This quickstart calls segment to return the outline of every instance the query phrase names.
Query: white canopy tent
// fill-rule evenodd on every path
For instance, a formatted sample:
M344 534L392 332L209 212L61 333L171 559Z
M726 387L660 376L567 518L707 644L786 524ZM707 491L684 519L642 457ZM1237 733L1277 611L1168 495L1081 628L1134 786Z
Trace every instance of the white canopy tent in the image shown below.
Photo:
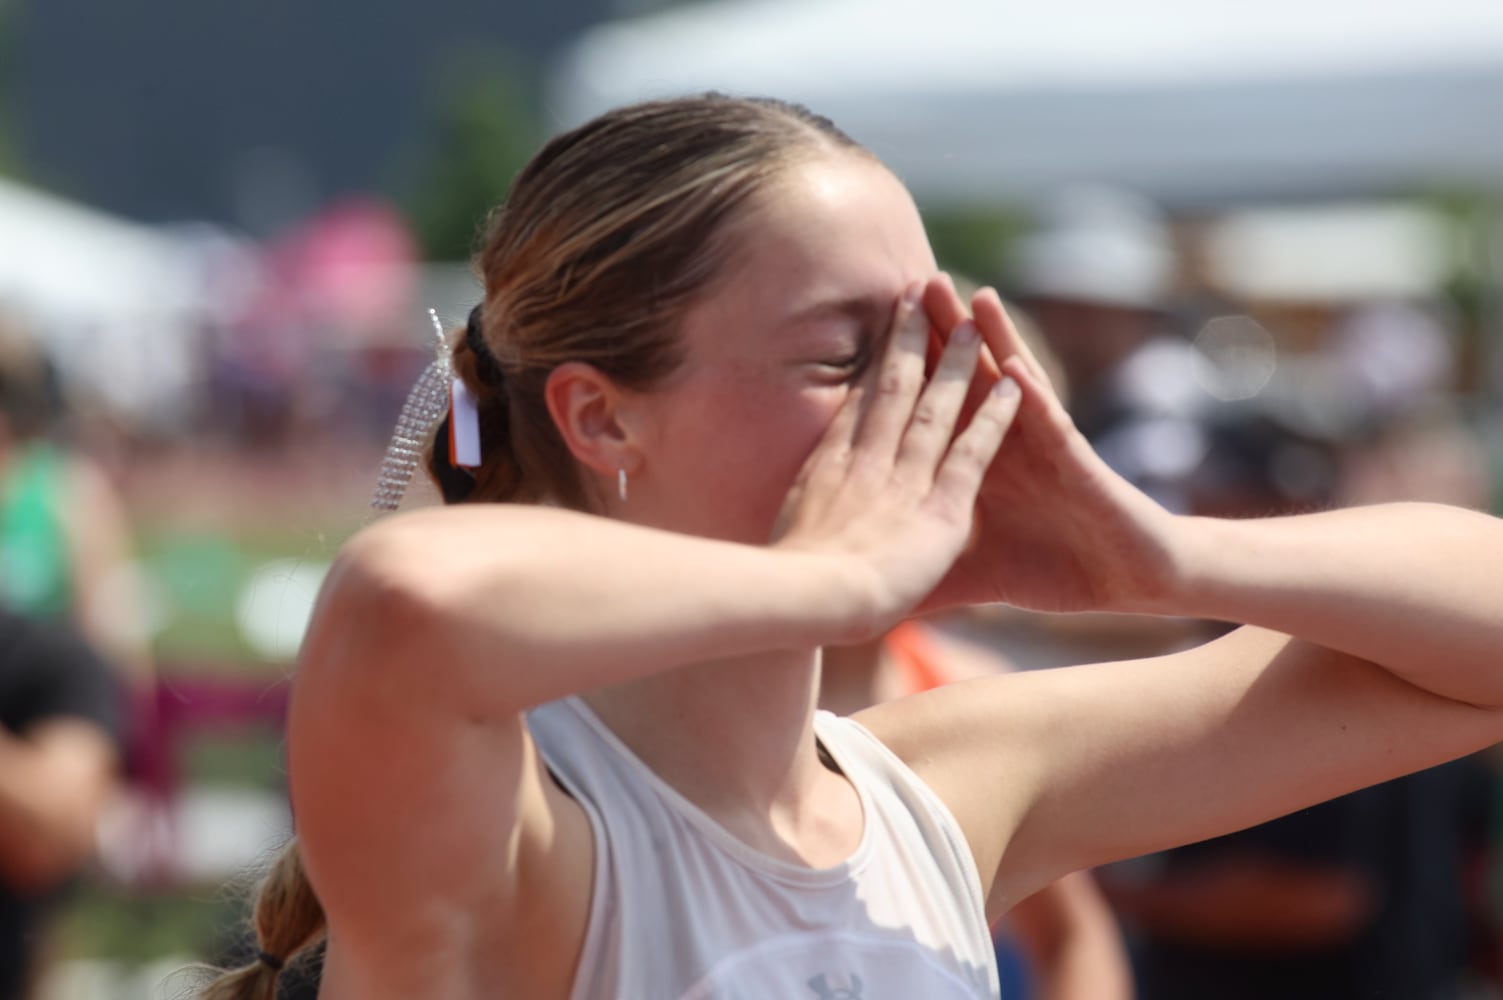
M1254 5L1217 0L1053 0L1049 3L982 0L724 0L600 27L586 34L561 60L552 79L549 107L563 128L625 101L712 88L795 99L830 117L893 166L924 203L1030 198L1075 181L1128 186L1169 204L1191 205L1238 200L1390 193L1430 184L1503 188L1503 2L1496 0L1262 0Z
M191 257L175 240L152 229L0 178L0 313L12 315L47 347L64 375L118 411L145 420L169 416L196 376L193 370L195 325L200 311L199 284Z

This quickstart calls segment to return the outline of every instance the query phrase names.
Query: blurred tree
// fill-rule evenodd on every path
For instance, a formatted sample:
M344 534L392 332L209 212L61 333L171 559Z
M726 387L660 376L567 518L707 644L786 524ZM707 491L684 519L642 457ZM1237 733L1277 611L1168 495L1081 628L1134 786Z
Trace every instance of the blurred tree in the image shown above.
M983 284L995 283L1006 274L1009 249L1025 228L1025 220L1021 213L1015 213L1002 208L980 205L972 207L924 210L922 214L932 247L941 267Z
M461 260L469 258L487 211L502 200L514 176L538 147L542 137L531 81L536 78L524 63L508 53L490 50L458 60L441 91L435 138L423 160L416 190L408 204L410 217L428 260Z
M1503 369L1503 290L1498 285L1503 263L1496 258L1500 251L1494 247L1503 223L1503 200L1484 192L1453 189L1426 192L1420 203L1441 214L1449 223L1456 248L1454 267L1443 289L1447 304L1453 309L1459 333L1458 358L1462 384L1457 388L1468 394L1497 390L1496 381Z

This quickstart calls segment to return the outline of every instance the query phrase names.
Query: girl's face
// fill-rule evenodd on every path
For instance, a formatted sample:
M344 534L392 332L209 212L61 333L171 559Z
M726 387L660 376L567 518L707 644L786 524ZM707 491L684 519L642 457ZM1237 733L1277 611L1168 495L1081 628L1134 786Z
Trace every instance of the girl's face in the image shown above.
M725 273L707 295L687 312L682 328L686 361L665 385L642 399L641 463L633 473L625 515L634 521L689 533L756 544L766 543L789 486L856 380L879 359L898 297L909 284L932 277L936 264L915 205L900 181L877 162L851 153L833 153L787 169L732 226L733 252Z

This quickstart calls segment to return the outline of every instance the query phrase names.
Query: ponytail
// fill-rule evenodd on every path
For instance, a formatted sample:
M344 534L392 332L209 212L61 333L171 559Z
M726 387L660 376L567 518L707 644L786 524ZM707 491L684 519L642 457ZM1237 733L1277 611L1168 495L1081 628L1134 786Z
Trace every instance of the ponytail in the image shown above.
M286 846L257 887L251 920L254 929L256 953L250 964L222 972L201 991L199 1000L276 1000L278 982L284 968L306 959L325 936L324 912L304 872L297 843L294 839Z

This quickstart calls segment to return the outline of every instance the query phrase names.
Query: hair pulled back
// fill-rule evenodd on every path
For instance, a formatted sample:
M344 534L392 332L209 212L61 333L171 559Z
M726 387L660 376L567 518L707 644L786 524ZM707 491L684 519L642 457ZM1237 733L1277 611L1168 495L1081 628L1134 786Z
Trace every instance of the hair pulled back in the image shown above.
M548 501L581 510L589 507L585 484L545 405L544 392L549 373L567 360L587 363L623 387L644 392L670 374L681 361L678 333L680 316L720 275L733 248L726 236L726 221L790 164L830 149L865 151L827 120L788 102L709 94L619 108L549 142L515 179L505 202L490 214L475 263L486 292L471 334L455 338L453 365L477 399L483 452L473 477L450 466L446 430L437 436L427 464L446 501Z
M747 201L792 164L830 150L866 151L828 121L797 105L770 99L704 95L625 106L551 140L517 176L504 203L489 215L475 265L485 286L485 297L451 347L454 369L476 398L482 441L482 465L471 473L451 465L446 425L440 427L427 456L428 469L448 502L510 501L549 502L584 510L590 506L585 484L545 405L544 390L551 370L567 361L585 362L624 387L643 391L662 381L681 361L677 327L684 311L722 273L733 247L725 237L726 223ZM258 956L250 965L220 974L201 993L202 1000L274 1000L281 969L302 964L325 938L325 919L293 841L284 849L258 887L252 910Z
M200 992L200 1000L274 1000L282 970L293 965L306 976L316 976L318 970L309 968L310 958L324 938L325 919L322 907L306 877L295 839L283 849L257 887L252 907L251 925L254 931L256 953L248 965L221 973Z

